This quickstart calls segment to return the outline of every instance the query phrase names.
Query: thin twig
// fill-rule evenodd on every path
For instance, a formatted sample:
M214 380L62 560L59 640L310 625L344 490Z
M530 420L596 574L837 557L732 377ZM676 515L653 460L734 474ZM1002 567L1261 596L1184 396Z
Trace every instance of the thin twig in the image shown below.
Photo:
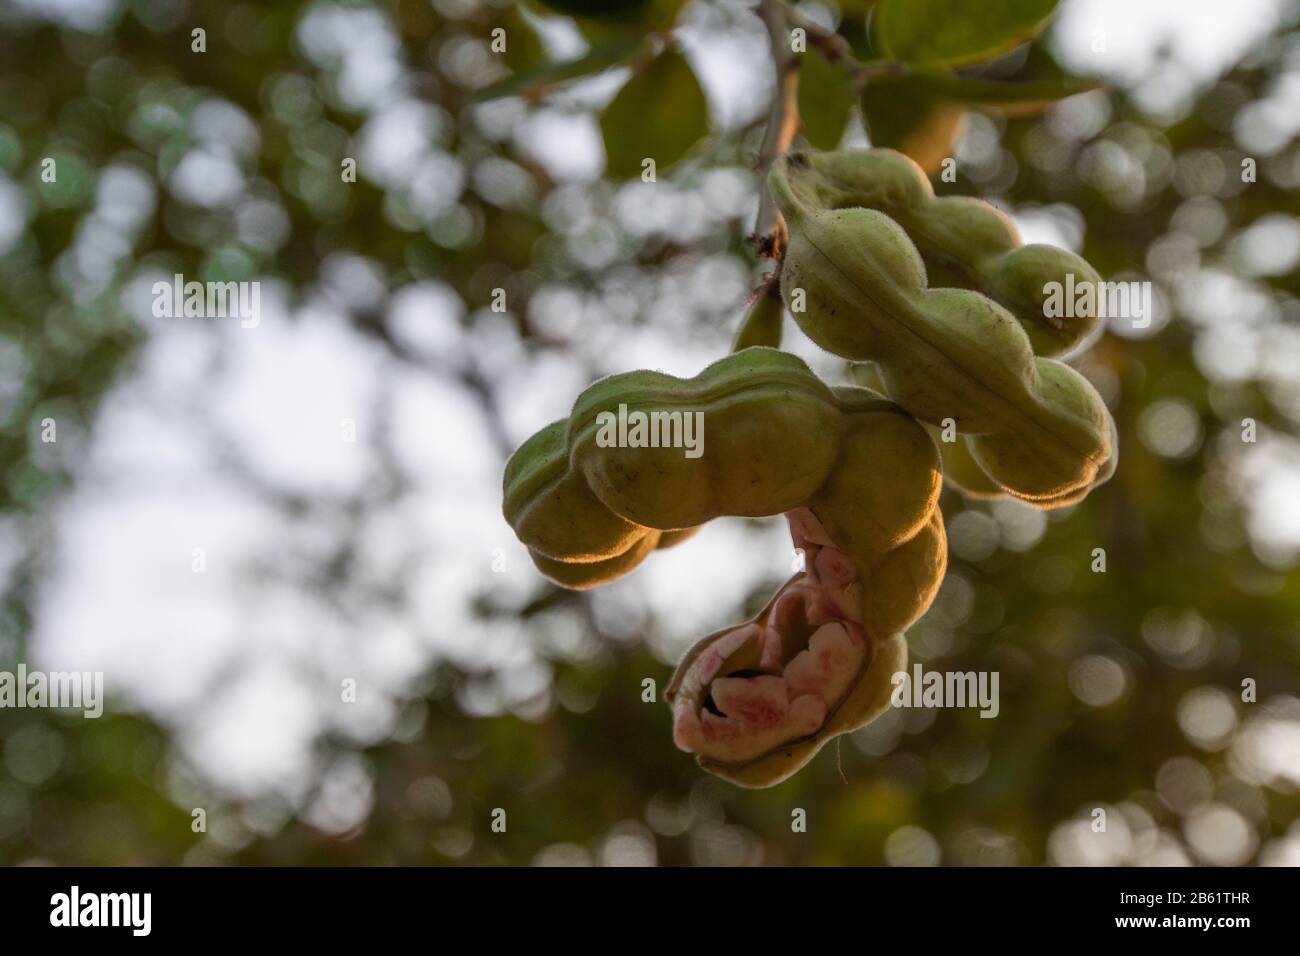
M829 63L845 63L854 64L858 62L848 41L837 33L820 25L792 7L785 6L785 12L790 28L803 28L809 41Z
M757 12L767 29L776 82L767 126L756 166L762 182L759 209L751 241L761 256L779 259L784 251L786 236L785 226L766 183L766 176L773 163L788 150L799 125L798 101L799 58L793 54L789 36L788 8L779 0L760 0Z
M886 77L903 75L908 72L908 67L904 64L891 61L874 61L862 62L854 61L850 68L850 78L855 93L860 94L864 88L870 81Z
M786 6L786 17L790 27L803 29L810 45L830 64L841 67L849 73L854 91L859 92L870 81L881 77L900 74L907 71L905 64L884 60L862 61L857 58L849 42L835 31L822 26L795 9Z

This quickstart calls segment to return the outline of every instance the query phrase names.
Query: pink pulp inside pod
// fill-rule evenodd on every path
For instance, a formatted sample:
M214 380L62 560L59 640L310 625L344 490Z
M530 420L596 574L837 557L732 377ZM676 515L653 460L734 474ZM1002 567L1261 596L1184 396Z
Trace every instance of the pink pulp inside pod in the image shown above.
M763 616L718 635L689 665L673 701L674 739L679 749L724 763L754 759L782 745L817 732L860 675L869 652L862 624L862 583L851 559L834 545L820 523L807 508L786 512L795 548L803 549L805 570L782 587Z

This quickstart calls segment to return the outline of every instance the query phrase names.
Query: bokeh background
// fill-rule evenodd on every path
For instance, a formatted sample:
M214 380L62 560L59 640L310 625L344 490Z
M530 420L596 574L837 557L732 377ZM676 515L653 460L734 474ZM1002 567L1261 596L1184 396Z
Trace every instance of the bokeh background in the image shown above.
M662 686L692 639L753 612L791 569L784 522L723 520L614 585L583 596L555 589L537 574L499 515L500 473L509 451L601 374L646 367L689 376L725 352L760 270L745 242L757 205L756 155L772 85L765 32L740 0L690 0L674 33L706 95L707 133L653 185L607 176L599 113L629 75L621 66L535 95L475 96L519 67L488 48L496 25L523 39L511 56L567 61L594 46L569 20L543 8L460 0L244 3L167 0L5 0L0 15L0 669L103 670L109 709L98 721L56 711L0 710L0 861L9 864L1300 864L1300 274L1300 5L1290 0L1068 0L1030 53L1106 86L1022 119L970 113L956 149L961 177L942 191L988 196L1013 215L1027 238L1077 249L1109 279L1151 279L1158 309L1148 330L1113 329L1078 363L1115 411L1122 449L1118 475L1079 506L1053 513L944 495L952 561L939 600L909 636L913 657L931 669L1000 671L1001 710L892 711L771 791L745 792L706 776L671 745L667 707L640 700L645 677ZM261 280L262 320L153 318L150 285L179 271L188 278ZM787 346L835 381L850 373L786 324ZM869 2L801 4L817 23L861 22ZM40 181L45 157L57 159L57 183ZM492 809L507 810L507 832L491 831ZM340 181L344 158L357 160L356 183ZM57 442L40 441L44 418L57 421ZM1089 570L1096 547L1107 550L1106 573ZM793 810L807 811L807 833L791 832ZM191 52L194 28L206 29L206 53ZM844 143L868 141L856 115Z

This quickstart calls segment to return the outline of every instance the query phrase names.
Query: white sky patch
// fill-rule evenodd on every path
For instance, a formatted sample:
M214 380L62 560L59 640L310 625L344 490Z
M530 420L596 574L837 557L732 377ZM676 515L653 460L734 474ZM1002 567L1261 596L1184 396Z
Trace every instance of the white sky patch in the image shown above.
M1270 437L1248 447L1251 453L1241 456L1241 465L1247 484L1247 493L1242 496L1248 510L1248 529L1264 558L1271 558L1281 564L1291 564L1300 552L1300 444L1290 439Z
M134 374L107 395L76 490L56 508L48 581L37 596L33 660L46 669L103 670L112 707L145 710L175 730L180 750L201 774L244 796L270 788L293 800L303 790L317 736L331 729L361 744L384 739L394 728L397 702L418 692L414 684L443 650L470 664L530 665L535 652L520 628L482 628L469 608L474 595L495 590L521 598L539 583L519 548L503 575L492 572L493 551L514 541L500 514L500 455L490 439L481 410L463 389L396 363L328 310L316 306L248 330L201 320L158 323ZM393 394L392 405L376 404L412 492L365 512L358 534L331 497L362 491L372 475L365 435L382 385ZM315 512L293 518L264 495L261 483L312 500ZM327 574L333 556L356 546L355 568L336 581ZM357 443L341 441L339 418L358 415ZM356 704L341 702L341 682L349 678L359 686ZM257 479L252 485L226 468L230 456ZM382 594L395 587L402 600L394 607Z
M231 596L240 587L239 568L231 561L270 547L274 516L257 500L222 482L174 485L139 474L106 492L84 492L60 510L56 558L53 577L37 602L37 623L33 638L34 656L41 666L53 669L104 671L107 694L175 720L207 692L211 678L228 663L237 646L239 615ZM202 548L208 572L193 572L194 548ZM99 440L115 434L110 422L96 430Z
M723 22L718 10L696 3L677 35L709 101L714 123L723 130L734 129L758 118L766 111L773 86L766 33L757 17L747 14L736 20Z
M392 431L392 450L407 478L419 487L452 495L478 483L483 476L501 464L496 448L491 444L489 424L479 403L460 386L417 372L403 369L394 371L392 380L396 385L393 406L387 418Z
M253 665L240 680L217 690L186 730L187 752L197 769L210 780L217 780L237 794L254 794L274 790L292 798L302 794L312 766L311 745L319 729L318 706L312 695L297 676L280 662L270 661Z
M311 60L333 74L336 89L344 102L355 108L378 110L403 95L406 81L400 58L400 46L389 22L383 13L369 8L349 8L327 3L318 3L298 22L296 39Z
M603 169L604 153L596 118L587 111L564 111L556 109L542 109L528 116L516 129L515 144L525 155L541 163L557 182L589 182L595 180Z
M1235 0L1230 4L1207 0L1068 0L1060 4L1051 32L1051 41L1067 70L1090 76L1103 76L1126 87L1138 88L1139 98L1156 111L1177 108L1198 88L1222 74L1256 42L1275 28L1286 0ZM1167 46L1174 69L1157 69L1156 55Z
M222 399L211 406L215 420L245 463L278 485L308 494L340 493L356 487L370 472L365 440L366 429L374 427L371 404L381 355L380 347L353 331L340 316L307 314L288 325L263 321L255 330L229 329L224 375L216 387ZM344 441L343 425L346 419L356 423L357 441Z
M687 636L680 647L669 648L665 658L675 660L695 639L737 622L719 617L718 608L736 608L761 576L780 584L793 574L794 555L786 519L776 515L751 527L741 519L729 518L711 522L690 538L650 557L638 571L641 591L667 633ZM735 558L742 553L748 557L742 562Z
M1017 209L1010 215L1025 244L1044 243L1077 252L1082 246L1084 223L1081 215L1071 207L1058 204L1051 206Z
M451 286L441 281L432 280L412 284L399 289L392 298L390 309L390 327L394 335L406 347L426 357L450 354L459 346L463 333L459 325L464 312L464 304Z
M15 8L27 15L70 26L87 31L97 30L106 23L118 4L117 0L15 0Z
M260 149L260 137L256 123L241 108L226 100L211 98L197 105L189 116L189 130L196 140L208 145L216 145L230 149L245 160L256 156Z
M359 133L359 168L367 177L388 184L397 184L413 175L439 137L444 125L443 114L435 106L412 99L403 99L379 108L365 123Z
M172 173L170 184L171 191L180 198L193 204L210 208L225 204L235 199L244 189L244 177L228 150L219 146L190 149Z
M520 10L524 19L536 32L549 58L554 61L563 62L579 57L590 49L589 45L573 20L564 15L544 15L537 12L532 8L520 6Z

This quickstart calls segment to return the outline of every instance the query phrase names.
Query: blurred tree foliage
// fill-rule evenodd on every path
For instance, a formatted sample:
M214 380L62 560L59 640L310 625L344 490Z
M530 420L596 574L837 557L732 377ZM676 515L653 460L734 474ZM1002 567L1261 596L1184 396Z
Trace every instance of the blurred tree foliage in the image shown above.
M930 859L923 829L946 863L1036 863L1077 858L1052 849L1065 824L1105 807L1131 837L1103 860L1195 859L1184 830L1199 805L1230 807L1251 829L1244 862L1277 853L1300 808L1300 767L1267 781L1244 771L1234 748L1188 734L1188 710L1212 688L1230 703L1238 730L1300 695L1300 584L1292 557L1260 551L1247 532L1249 490L1239 477L1243 417L1271 436L1295 436L1298 403L1274 381L1213 381L1195 352L1205 329L1188 318L1178 286L1198 264L1232 270L1231 241L1263 216L1300 216L1300 145L1289 132L1267 154L1242 147L1233 121L1271 96L1283 73L1294 79L1300 39L1294 6L1287 20L1169 124L1150 118L1121 90L1092 93L1045 114L1003 109L969 116L958 183L936 183L941 192L991 196L1018 209L1066 210L1084 237L1081 251L1106 277L1153 277L1173 318L1150 338L1105 338L1081 364L1114 406L1122 448L1117 476L1078 507L1027 531L1019 512L944 496L954 555L941 599L910 637L916 659L931 668L1001 672L1001 715L987 721L971 710L898 712L827 750L805 771L773 790L747 793L706 777L670 745L667 708L640 701L641 679L668 673L642 642L607 639L586 597L545 589L524 608L480 595L483 619L517 617L540 629L565 614L600 638L598 652L583 661L554 656L548 706L533 717L472 715L464 700L492 676L438 665L424 698L407 702L397 738L360 754L374 781L374 806L363 826L342 836L315 829L277 801L235 803L178 767L164 731L144 717L113 711L96 722L37 711L0 710L0 862L293 864L594 862L858 864ZM695 188L710 168L750 163L764 118L723 135L709 129L699 85L678 52L659 52L680 4L652 4L655 30L616 17L581 22L587 53L553 59L532 26L541 7L400 0L375 7L393 30L416 97L436 108L439 143L469 165L501 156L524 171L535 195L511 204L470 183L455 206L426 214L401 183L338 178L364 117L328 63L312 60L297 29L316 4L130 3L90 30L6 12L0 22L0 167L28 199L30 220L0 261L0 328L8 401L0 439L4 512L36 521L75 478L77 459L42 452L37 424L52 409L92 433L98 400L130 367L144 333L121 306L122 284L140 263L205 278L279 277L305 295L329 253L354 250L381 264L390 290L431 276L452 284L475 320L498 286L508 290L516 333L532 349L564 348L533 327L527 301L553 275L597 289L615 267L583 270L557 252L540 209L556 185L544 164L473 121L486 92L538 101L576 77L625 61L638 68L600 125L627 148L610 156L619 176L639 173L634 133L654 140L669 123L673 181ZM196 205L164 188L192 141L191 111L214 95L253 117L261 146L244 169L249 193L281 205L289 225L281 243L259 242L226 204ZM95 178L108 167L132 169L156 185L157 202L98 262L74 254L95 210ZM4 596L2 662L21 660L43 555L26 546ZM1040 39L976 71L983 80L1070 82ZM942 87L882 78L864 102L909 102L908 114L866 116L866 126L915 121L926 102L962 103ZM826 63L807 71L828 93L805 98L813 140L836 142L849 104ZM501 395L476 365L450 354L428 367L470 389L499 424ZM1195 440L1173 454L1147 441L1154 407L1192 410ZM1300 277L1294 267L1248 280L1273 298L1276 323L1296 327ZM920 36L901 24L891 35L926 61L961 65L961 36ZM670 270L690 242L626 238L628 258L648 270ZM847 2L840 34L859 55L881 57L865 24L871 3ZM354 325L416 365L382 311L357 310ZM494 27L517 39L503 68L486 51ZM744 222L714 244L746 258ZM40 182L42 157L58 158L57 189ZM1085 702L1089 687L1117 684L1116 698ZM191 807L207 808L207 834L192 832ZM191 52L193 27L207 29L207 54ZM509 808L507 832L491 831L494 807ZM1241 702L1244 678L1257 682L1259 703ZM807 810L807 833L791 832L793 809ZM1106 549L1106 573L1091 573L1094 547ZM1258 161L1257 181L1240 181L1245 158ZM323 757L353 748L339 739L322 744ZM975 39L1000 53L999 36ZM719 624L743 609L718 609ZM498 423L503 458L511 443Z

